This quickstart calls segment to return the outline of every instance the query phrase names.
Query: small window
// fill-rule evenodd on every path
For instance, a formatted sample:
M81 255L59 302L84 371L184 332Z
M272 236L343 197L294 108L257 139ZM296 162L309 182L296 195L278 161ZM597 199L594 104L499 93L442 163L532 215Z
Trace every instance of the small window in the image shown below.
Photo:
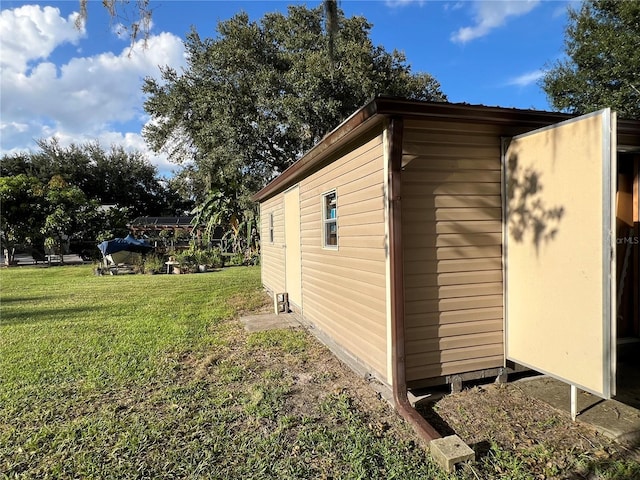
M274 216L272 211L269 215L269 239L270 243L274 243Z
M338 244L337 210L337 199L336 190L323 194L323 246L330 248L337 248Z

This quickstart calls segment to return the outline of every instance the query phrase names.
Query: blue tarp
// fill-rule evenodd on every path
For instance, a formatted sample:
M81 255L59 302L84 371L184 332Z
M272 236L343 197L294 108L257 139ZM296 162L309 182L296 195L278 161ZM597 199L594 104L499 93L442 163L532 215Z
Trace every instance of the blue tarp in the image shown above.
M131 235L129 235L125 238L117 238L100 243L98 247L104 256L112 254L121 251L126 251L138 253L147 253L153 250L154 247L143 240L136 239Z

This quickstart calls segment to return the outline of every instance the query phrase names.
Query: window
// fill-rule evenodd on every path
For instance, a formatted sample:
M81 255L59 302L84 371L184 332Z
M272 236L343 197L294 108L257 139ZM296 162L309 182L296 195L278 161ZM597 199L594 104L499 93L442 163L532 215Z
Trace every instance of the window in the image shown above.
M274 243L274 216L272 211L269 215L269 239L270 243Z
M337 199L336 190L323 194L323 246L329 248L337 248L338 246L337 209Z

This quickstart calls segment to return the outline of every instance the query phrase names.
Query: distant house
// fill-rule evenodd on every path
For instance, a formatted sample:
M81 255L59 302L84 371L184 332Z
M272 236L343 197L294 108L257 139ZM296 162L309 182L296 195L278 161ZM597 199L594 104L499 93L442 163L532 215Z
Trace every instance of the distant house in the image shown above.
M639 339L638 245L617 239L638 236L638 167L640 155L640 122L619 120L609 109L576 118L566 114L459 104L433 103L378 97L356 112L289 168L253 197L260 203L262 282L271 293L287 293L291 305L326 343L351 366L397 391L502 374L524 365L606 398L616 394L616 345L621 336Z

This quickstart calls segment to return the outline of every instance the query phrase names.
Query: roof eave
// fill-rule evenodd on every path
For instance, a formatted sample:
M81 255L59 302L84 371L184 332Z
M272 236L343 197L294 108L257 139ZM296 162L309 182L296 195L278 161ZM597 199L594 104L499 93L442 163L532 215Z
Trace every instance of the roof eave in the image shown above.
M250 198L254 201L263 201L293 185L296 181L359 133L369 128L386 117L400 116L407 117L424 117L450 119L464 117L467 121L478 122L510 123L518 116L522 122L523 112L531 118L531 125L537 125L541 122L545 123L552 119L559 121L572 117L569 115L549 112L529 111L496 107L478 106L440 102L425 102L396 97L378 96L358 110L327 135L302 157Z
M376 100L372 100L354 113L328 134L302 157L284 171L280 175L251 197L252 201L262 201L282 191L292 184L305 173L312 169L351 139L356 132L368 127L375 122L377 111L377 105Z
M533 129L572 118L577 116L565 113L465 104L461 103L429 102L418 101L395 97L380 96L375 98L358 110L327 135L302 157L262 189L250 198L254 201L263 201L295 184L298 180L359 134L367 130L385 118L400 116L406 118L425 118L440 119L444 121L465 119L464 121L472 123L488 123L496 125L516 125ZM618 120L618 135L635 139L640 121Z

